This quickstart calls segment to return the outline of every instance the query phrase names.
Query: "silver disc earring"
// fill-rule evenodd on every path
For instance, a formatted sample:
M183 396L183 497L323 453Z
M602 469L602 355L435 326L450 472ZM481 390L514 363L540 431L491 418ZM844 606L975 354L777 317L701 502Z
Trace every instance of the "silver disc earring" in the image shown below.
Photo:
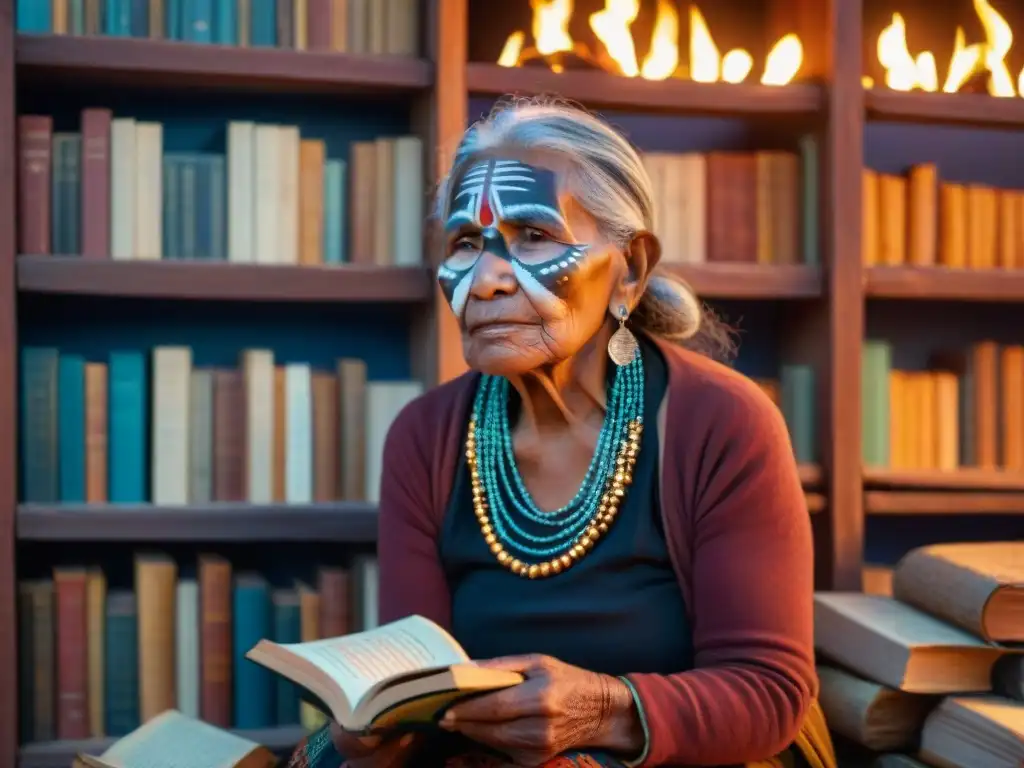
M611 360L619 366L624 366L633 362L637 355L639 347L636 337L625 325L628 315L625 305L619 305L619 327L608 341L608 353Z

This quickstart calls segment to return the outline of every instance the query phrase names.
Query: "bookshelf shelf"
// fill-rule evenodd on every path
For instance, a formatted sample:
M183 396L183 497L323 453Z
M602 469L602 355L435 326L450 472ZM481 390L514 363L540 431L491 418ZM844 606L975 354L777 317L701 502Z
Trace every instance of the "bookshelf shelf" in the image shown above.
M809 488L813 489L821 486L823 479L823 473L821 467L815 464L800 464L798 468L800 479L802 484L805 489Z
M873 267L864 270L864 282L866 295L870 298L934 300L984 302L1013 302L1024 301L1024 269L994 269L988 270L954 269L939 267Z
M23 745L20 750L18 764L19 768L67 768L73 761L77 753L99 755L113 743L114 739L90 739L79 741L57 741ZM273 728L254 730L236 730L238 735L261 744L277 754L289 753L306 733L300 726L285 726Z
M100 82L106 85L180 88L184 87L226 90L278 90L333 93L371 92L396 94L426 91L432 84L433 68L424 60L392 56L363 56L269 48L249 48L121 38L45 35L18 35L16 46L16 63L20 75L36 84L62 82L77 86L87 82Z
M1024 127L1024 100L1017 98L998 98L983 94L958 93L954 94L914 92L900 92L877 88L865 90L865 104L868 117L874 120L958 124L1001 127Z
M764 86L757 84L701 83L686 80L657 81L620 77L596 71L570 71L559 74L542 67L505 67L487 63L469 63L466 67L467 88L470 94L488 96L543 94L551 92L592 106L626 108L642 111L664 111L676 113L719 115L815 115L823 109L824 100L822 88L813 84L797 84L781 87Z
M992 470L973 468L962 468L955 471L920 470L899 470L875 468L865 468L863 476L865 487L891 489L1006 491L1017 491L1024 492L1024 473L1017 473L1000 470Z
M303 505L253 505L242 503L219 503L182 507L143 505L19 505L17 512L17 539L24 541L125 541L136 542L197 541L208 542L325 541L368 545L377 539L377 513L374 505L360 502L335 502Z
M812 299L822 295L823 283L821 270L817 267L802 265L785 265L708 263L697 265L664 265L669 271L687 281L701 298L738 299Z
M917 492L885 491L870 491L864 494L864 508L866 513L872 515L940 515L953 514L1024 515L1024 492L1004 492L923 491Z
M19 256L17 268L17 289L23 293L67 294L174 299L252 301L426 303L433 295L433 280L426 267L387 267L344 265L330 267L258 265L177 261L121 261L51 256Z

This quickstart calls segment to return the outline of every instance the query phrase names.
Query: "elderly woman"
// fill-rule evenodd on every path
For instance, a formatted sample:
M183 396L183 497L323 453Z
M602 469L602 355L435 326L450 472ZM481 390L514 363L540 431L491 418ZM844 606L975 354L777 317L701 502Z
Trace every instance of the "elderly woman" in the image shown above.
M777 765L830 764L827 736L816 746L800 731L817 695L812 639L812 544L807 511L785 426L778 411L752 382L710 358L729 341L687 288L657 271L662 249L653 230L652 186L636 150L608 125L586 112L553 102L531 101L506 104L466 132L439 196L438 213L445 240L437 280L462 330L464 356L473 371L431 391L401 412L386 442L380 506L380 615L383 622L418 613L444 625L480 664L523 672L524 684L459 703L447 712L436 735L360 741L331 725L298 749L290 765L317 768L406 765L722 766L764 761Z

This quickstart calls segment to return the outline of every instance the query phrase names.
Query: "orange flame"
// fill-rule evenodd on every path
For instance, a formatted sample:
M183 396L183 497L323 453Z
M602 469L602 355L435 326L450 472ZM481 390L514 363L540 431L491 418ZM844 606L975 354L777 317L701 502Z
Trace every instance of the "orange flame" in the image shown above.
M612 66L607 67L626 77L639 77L649 80L664 80L674 76L679 68L679 15L672 0L658 0L650 47L643 63L638 62L635 42L630 30L639 13L640 0L605 0L604 9L589 16L589 24ZM702 15L695 5L689 7L690 26L689 74L692 81L741 83L747 79L754 67L753 58L748 51L738 48L721 55ZM530 0L533 11L532 25L535 53L546 60L554 72L563 71L557 54L580 50L567 31L573 11L573 0ZM802 43L796 34L789 33L776 42L767 56L761 81L763 85L780 86L792 82L803 63ZM498 60L499 65L507 67L520 66L528 56L524 31L515 31L508 38Z
M1024 69L1020 74L1016 88L1006 63L1006 57L1013 43L1013 34L1009 25L987 0L973 0L973 5L985 34L985 42L967 45L964 29L958 26L955 31L954 48L942 88L945 93L957 93L973 75L984 70L989 73L988 90L990 95L1000 97L1024 96ZM885 83L888 88L899 91L910 91L916 89L934 93L939 89L936 61L932 51L922 51L914 58L907 46L905 21L899 13L893 13L892 22L879 35L877 43L878 60L885 70Z

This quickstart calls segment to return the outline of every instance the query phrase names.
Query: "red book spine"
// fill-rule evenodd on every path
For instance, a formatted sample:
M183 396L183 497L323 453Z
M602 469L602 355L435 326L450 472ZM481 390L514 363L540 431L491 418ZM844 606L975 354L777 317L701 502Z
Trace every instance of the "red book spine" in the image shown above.
M20 254L50 254L50 202L52 142L52 118L45 116L20 116L18 122L19 144L19 219L18 223L19 237L18 244Z
M320 596L320 621L321 637L326 638L343 636L351 632L351 591L349 573L345 568L325 568L320 568L318 589Z
M90 732L87 714L88 694L88 644L86 590L86 576L84 572L77 571L64 574L58 573L56 577L57 693L57 738L72 740L89 738Z
M211 724L226 728L231 726L231 665L232 643L231 600L231 568L229 563L213 557L202 557L199 566L199 581L201 610L200 647L200 709L202 719Z
M81 216L82 228L82 256L89 258L104 258L110 256L110 129L112 116L110 111L105 109L85 109L82 114L81 122L82 132L82 204Z
M333 7L333 0L309 0L307 19L307 45L310 50L321 51L332 51Z

